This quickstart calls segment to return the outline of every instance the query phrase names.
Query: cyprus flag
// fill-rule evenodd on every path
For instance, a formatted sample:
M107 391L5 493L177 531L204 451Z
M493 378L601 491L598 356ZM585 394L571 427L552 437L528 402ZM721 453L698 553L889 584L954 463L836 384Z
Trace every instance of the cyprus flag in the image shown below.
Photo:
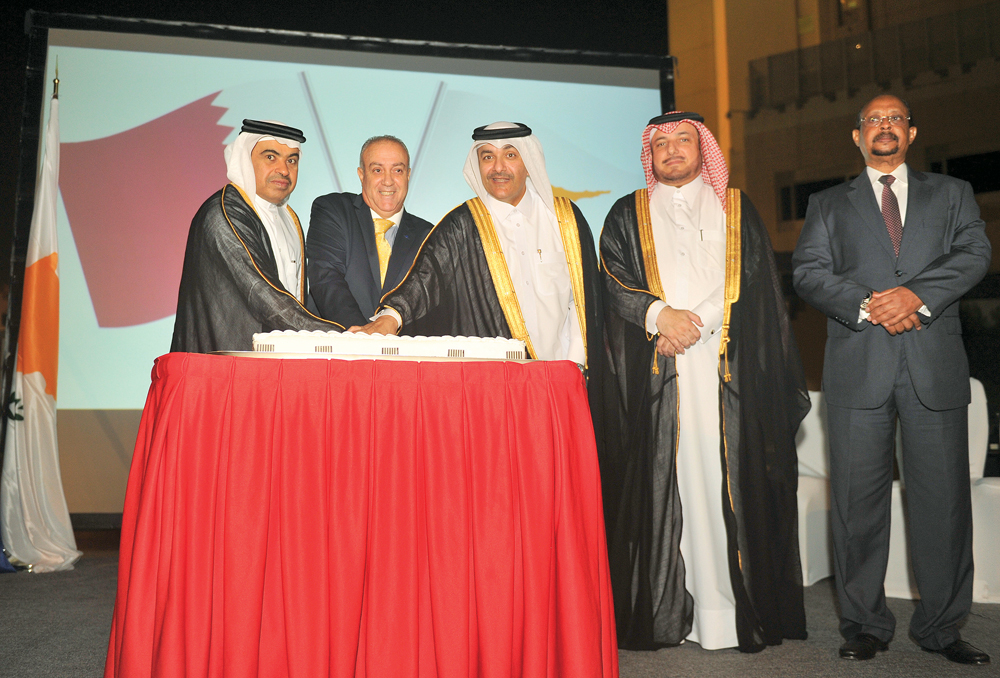
M13 394L8 412L6 442L0 489L0 525L4 547L12 563L39 572L70 569L82 554L77 550L61 482L56 425L56 396L59 336L59 290L56 221L59 167L58 84L56 79L56 90L50 104L50 114L44 141L44 158L38 182L28 244Z

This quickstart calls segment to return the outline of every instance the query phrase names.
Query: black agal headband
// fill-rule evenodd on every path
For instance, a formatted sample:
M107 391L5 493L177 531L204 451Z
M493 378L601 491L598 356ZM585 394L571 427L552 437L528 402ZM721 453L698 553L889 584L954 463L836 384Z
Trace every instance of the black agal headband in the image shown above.
M655 117L648 122L648 125L658 125L685 120L695 121L700 123L704 123L704 117L698 114L691 112L674 112Z
M242 124L241 133L245 133L258 134L293 140L299 143L304 143L306 139L300 129L295 128L276 123L256 120L244 119Z
M471 136L474 141L488 141L509 138L513 138L526 137L532 135L532 130L527 126L521 123L513 123L517 127L508 127L492 129L487 129L488 126L477 127Z

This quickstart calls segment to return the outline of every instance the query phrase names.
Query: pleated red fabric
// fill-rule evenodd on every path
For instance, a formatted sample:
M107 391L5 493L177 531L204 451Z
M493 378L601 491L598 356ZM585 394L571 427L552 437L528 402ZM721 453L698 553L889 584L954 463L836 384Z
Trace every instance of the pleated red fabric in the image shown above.
M123 517L118 586L105 677L283 677L617 677L618 663L597 458L584 381L578 367L568 362L503 363L499 362L436 363L321 360L275 360L174 353L157 359L131 466Z

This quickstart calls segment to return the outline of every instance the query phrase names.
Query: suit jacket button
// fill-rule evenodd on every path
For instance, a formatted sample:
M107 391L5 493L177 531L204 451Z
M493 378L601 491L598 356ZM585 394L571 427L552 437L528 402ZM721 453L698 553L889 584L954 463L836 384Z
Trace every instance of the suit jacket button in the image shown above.
M895 271L895 276L897 277L901 277L903 274L903 272L899 270Z

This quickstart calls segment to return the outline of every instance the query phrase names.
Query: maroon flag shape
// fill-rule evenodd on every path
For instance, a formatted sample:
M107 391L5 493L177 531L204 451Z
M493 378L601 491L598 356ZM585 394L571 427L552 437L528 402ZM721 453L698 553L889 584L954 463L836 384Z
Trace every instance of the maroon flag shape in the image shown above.
M139 126L112 136L84 142L62 143L60 189L99 327L126 327L150 322L175 314L187 235L193 217L205 199L227 182L222 145L233 128L216 124L227 109L211 105L219 91Z

